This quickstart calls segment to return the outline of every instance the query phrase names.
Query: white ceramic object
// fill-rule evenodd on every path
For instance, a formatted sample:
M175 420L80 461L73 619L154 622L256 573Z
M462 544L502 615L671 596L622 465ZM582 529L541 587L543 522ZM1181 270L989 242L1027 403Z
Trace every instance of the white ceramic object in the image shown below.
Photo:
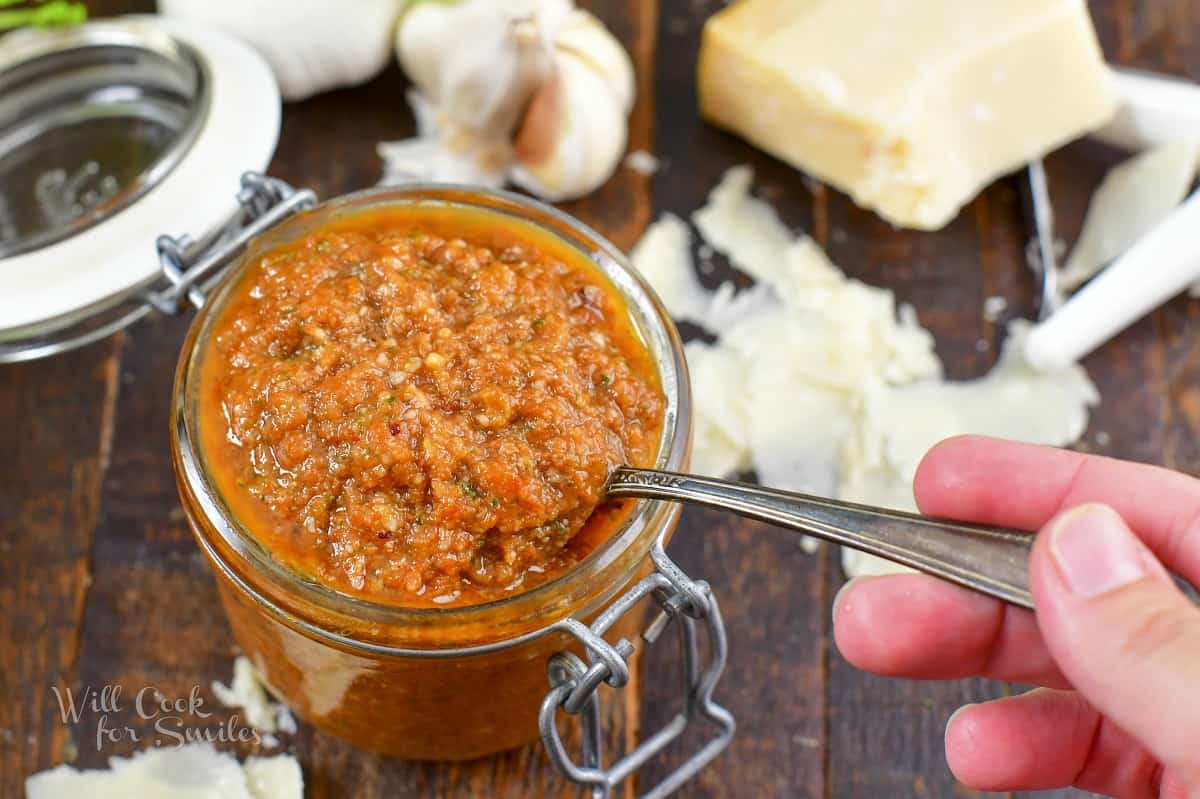
M1053 314L1033 328L1025 340L1025 355L1030 364L1042 369L1060 368L1083 358L1138 319L1200 279L1200 192L1195 193ZM1136 152L1177 142L1200 141L1200 85L1182 79L1120 67L1111 67L1113 89L1119 102L1118 112L1108 124L1091 135L1096 139Z
M1025 341L1025 354L1028 362L1040 369L1054 369L1078 361L1142 316L1200 279L1200 191L1197 191L1159 225L1077 293L1059 310L1031 330Z
M1106 125L1092 134L1094 138L1127 150L1136 151L1182 140L1200 139L1200 85L1183 79L1119 67L1111 67L1111 85L1118 100L1118 111Z

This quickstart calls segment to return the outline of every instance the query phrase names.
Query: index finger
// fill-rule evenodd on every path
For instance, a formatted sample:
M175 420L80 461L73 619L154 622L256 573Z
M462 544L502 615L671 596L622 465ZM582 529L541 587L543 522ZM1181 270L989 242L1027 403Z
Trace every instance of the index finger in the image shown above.
M1037 530L1063 509L1090 502L1101 502L1115 509L1135 532L1166 565L1195 583L1200 581L1200 481L1172 470L1055 448L977 436L960 436L940 442L924 457L914 480L914 492L919 506L925 514L1027 530Z

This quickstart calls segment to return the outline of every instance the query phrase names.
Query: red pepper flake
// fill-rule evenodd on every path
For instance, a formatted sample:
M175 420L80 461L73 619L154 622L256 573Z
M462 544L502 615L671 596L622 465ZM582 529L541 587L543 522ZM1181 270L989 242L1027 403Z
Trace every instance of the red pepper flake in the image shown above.
M391 435L394 436L399 435L403 427L398 423L394 422L388 425L388 429Z
M384 530L377 533L377 538L380 540L388 540L392 538L392 532Z

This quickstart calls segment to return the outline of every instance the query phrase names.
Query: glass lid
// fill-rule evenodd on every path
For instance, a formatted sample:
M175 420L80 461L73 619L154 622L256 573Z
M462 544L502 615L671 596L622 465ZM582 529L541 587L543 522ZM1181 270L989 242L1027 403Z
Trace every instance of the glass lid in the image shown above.
M161 30L94 23L76 28L13 33L0 40L0 259L36 250L76 234L118 213L164 179L188 150L202 126L210 104L210 81L202 62L189 47Z

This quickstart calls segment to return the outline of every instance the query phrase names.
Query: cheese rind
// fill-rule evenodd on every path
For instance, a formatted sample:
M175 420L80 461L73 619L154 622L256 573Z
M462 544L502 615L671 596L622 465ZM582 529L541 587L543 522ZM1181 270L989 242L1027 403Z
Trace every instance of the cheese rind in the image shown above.
M698 67L701 114L770 153L838 187L895 225L938 230L989 181L1103 124L1115 110L1104 64L1084 0L1006 0L1002 3L968 3L952 0L744 0L714 15L705 26Z

